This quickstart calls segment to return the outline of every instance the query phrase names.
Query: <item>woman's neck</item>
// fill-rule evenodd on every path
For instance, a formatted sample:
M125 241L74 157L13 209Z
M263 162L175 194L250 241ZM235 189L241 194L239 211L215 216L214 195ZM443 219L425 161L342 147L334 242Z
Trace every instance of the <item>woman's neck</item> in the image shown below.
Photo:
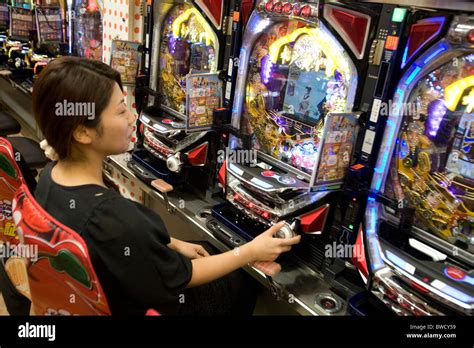
M94 159L96 160L79 161L61 160L53 167L51 175L54 182L64 186L77 186L89 184L94 184L106 187L103 180L103 159Z

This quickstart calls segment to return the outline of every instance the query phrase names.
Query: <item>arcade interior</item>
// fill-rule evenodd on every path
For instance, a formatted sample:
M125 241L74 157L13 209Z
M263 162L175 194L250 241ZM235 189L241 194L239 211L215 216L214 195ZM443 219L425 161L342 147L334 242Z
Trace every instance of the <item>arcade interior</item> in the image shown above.
M474 310L474 7L473 1L397 0L0 0L0 274L0 315L113 315L163 316L172 315L367 316L473 316Z

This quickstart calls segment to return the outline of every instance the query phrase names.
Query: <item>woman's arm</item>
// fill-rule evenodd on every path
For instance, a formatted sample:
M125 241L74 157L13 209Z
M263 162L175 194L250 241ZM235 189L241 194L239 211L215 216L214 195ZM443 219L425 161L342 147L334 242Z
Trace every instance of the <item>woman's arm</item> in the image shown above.
M230 251L220 254L202 258L192 259L192 277L187 287L194 287L211 282L232 272L254 261L254 257L252 253L250 244L245 244L245 245Z
M171 237L170 238L170 243L166 245L173 250L178 251L177 246L178 243L177 243L179 240L175 238Z
M208 283L236 270L250 263L258 261L274 261L281 253L289 251L292 245L299 243L301 237L297 236L289 239L281 239L272 237L284 226L284 221L273 226L250 242L236 249L221 254L192 260L193 267L191 280L186 287L193 287Z
M171 249L178 252L183 255L191 259L206 257L210 255L202 245L182 241L172 237L170 237L171 242L167 246Z

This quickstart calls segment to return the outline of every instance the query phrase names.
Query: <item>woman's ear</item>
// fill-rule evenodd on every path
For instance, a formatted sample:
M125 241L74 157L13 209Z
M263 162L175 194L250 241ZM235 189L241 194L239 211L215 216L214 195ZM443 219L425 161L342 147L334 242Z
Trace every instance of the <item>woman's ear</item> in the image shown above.
M78 125L80 126L77 126L73 133L73 137L75 141L81 144L87 145L92 143L93 138L91 129L83 125Z

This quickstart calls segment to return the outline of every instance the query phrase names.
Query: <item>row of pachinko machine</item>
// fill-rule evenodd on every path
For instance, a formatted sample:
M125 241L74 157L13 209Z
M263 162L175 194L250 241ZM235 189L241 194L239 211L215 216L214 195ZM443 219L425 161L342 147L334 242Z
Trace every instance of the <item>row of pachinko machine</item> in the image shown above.
M145 183L160 179L174 186L185 187L204 196L219 195L222 203L214 206L207 227L231 248L247 242L278 221L285 220L287 225L277 234L281 239L300 234L303 241L285 257L296 264L319 274L347 301L351 300L352 313L363 314L357 307L358 292L363 289L382 307L400 315L473 315L474 304L474 4L470 2L413 1L411 5L401 5L394 1L183 1L162 0L149 5L142 75L138 81L140 138L128 165ZM330 312L341 305L327 300L324 305Z
M103 50L102 43L103 39L102 20L103 4L98 0L0 0L0 65L12 72L12 79L25 85L30 92L34 79L48 62L57 57L67 55L74 55L98 60L102 60Z

